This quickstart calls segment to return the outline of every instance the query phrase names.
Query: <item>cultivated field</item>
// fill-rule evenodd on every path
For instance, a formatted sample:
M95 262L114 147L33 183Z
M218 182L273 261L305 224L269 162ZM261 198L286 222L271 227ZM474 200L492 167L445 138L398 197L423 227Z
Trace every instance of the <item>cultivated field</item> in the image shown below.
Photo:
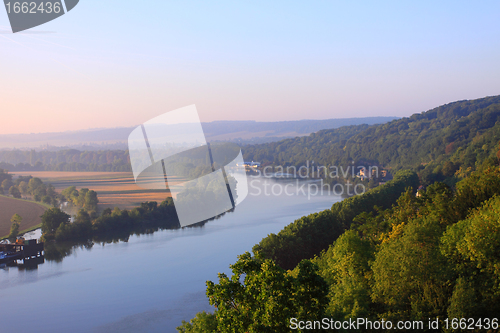
M86 188L96 191L98 195L100 209L118 207L122 209L129 209L137 206L144 201L156 201L159 203L172 195L164 190L157 190L143 189L136 185L132 173L128 172L70 172L48 171L34 171L30 172L11 172L16 176L20 175L25 176L29 175L40 178L47 183L51 183L56 189L59 192L68 187L75 185L77 189ZM169 183L175 191L175 184L179 182L169 178Z
M4 196L0 196L0 237L6 236L10 233L10 229L12 222L10 221L13 215L17 213L19 215L23 218L19 230L21 231L35 226L41 223L41 216L47 208L35 202L11 198Z

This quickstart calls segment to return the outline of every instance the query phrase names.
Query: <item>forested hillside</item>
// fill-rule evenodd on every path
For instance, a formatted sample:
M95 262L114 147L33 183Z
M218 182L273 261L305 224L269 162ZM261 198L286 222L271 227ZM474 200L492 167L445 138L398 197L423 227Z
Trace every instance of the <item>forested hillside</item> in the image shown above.
M327 165L349 165L352 161L379 164L397 171L393 180L368 192L334 204L330 209L298 219L278 233L269 235L253 248L254 254L245 253L232 267L233 277L220 274L218 283L207 281L207 296L215 309L214 313L201 313L178 328L180 332L288 332L294 327L299 332L307 331L293 325L302 320L302 328L312 327L312 321L328 318L326 323L361 318L374 323L408 321L415 325L410 330L428 330L429 319L436 320L438 327L435 331L448 332L461 330L499 332L500 260L500 146L500 97L489 97L484 99L452 103L411 117L378 126L344 128L339 131L323 131L311 136L271 144L254 146L247 150L248 158L276 164L300 165L306 160L314 160ZM368 326L359 326L356 331L386 331ZM335 331L322 321L317 330ZM415 193L418 185L423 183L429 186ZM275 152L279 158L265 160Z
M353 126L337 129L320 131L309 136L285 140L278 142L244 147L245 159L286 166L291 165L300 166L312 161L328 166L348 166L354 161L354 165L380 165L391 170L412 169L418 172L423 184L428 184L437 181L451 180L460 167L464 170L475 167L477 161L481 161L489 157L495 157L497 144L500 140L500 95L476 100L455 102L424 112L384 124L368 126Z
M290 224L277 234L271 234L253 248L254 253L258 253L264 257L272 259L284 269L292 269L303 259L311 258L326 248L346 230L350 228L354 217L363 212L373 212L376 206L382 208L390 208L400 195L408 188L416 189L418 185L418 178L414 172L408 171L402 171L396 175L395 179L364 194L355 196L334 204L331 209L303 217Z
M92 151L81 151L74 149L68 149L66 150L52 151L18 150L0 151L0 168L11 171L91 171L118 172L131 171L129 156L128 151L120 150Z

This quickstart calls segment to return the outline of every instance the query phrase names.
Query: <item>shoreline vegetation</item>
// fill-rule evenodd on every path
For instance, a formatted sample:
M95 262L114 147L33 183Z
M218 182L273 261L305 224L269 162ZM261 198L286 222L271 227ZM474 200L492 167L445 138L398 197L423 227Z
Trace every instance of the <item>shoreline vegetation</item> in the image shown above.
M234 275L219 274L218 284L207 280L207 294L210 304L216 308L213 313L199 313L189 322L185 321L177 328L179 332L290 332L290 318L311 322L325 318L341 321L351 318L366 318L371 321L421 321L427 323L428 318L440 318L440 327L444 327L443 318L495 318L500 312L499 270L500 262L497 255L500 244L500 170L498 163L494 164L486 162L457 183L454 189L439 181L416 193L412 187L406 187L394 201L378 188L335 204L331 209L296 220L276 235L271 234L253 248L254 256L247 252L239 257L235 264L230 265ZM327 244L327 239L320 239L327 225L338 231L336 239L319 252L312 254L310 247L318 243ZM368 205L370 201L386 201L385 207ZM371 209L363 209L354 214L362 205L361 197ZM370 193L373 199L364 199ZM415 175L407 174L410 181ZM396 175L394 182L402 175Z
M25 199L7 198L13 200L40 205L46 209L41 216L41 223L18 232L22 234L40 228L42 232L41 240L45 242L45 259L59 261L71 253L74 247L79 247L91 248L95 243L109 243L121 241L127 242L131 235L150 234L160 230L181 228L173 202L172 198L168 197L159 204L155 201L146 201L131 209L109 208L98 210L98 193L85 187L78 190L75 186L66 187L59 194L52 185L44 183L41 179L27 175L19 176L13 183L12 176L7 171L1 170L1 175L9 181L9 188L15 186ZM201 227L208 221L217 219L234 209L230 209L226 212L205 221L200 222L189 227ZM75 211L77 214L69 214L65 211ZM27 200L28 196L35 200Z
M69 222L70 215L56 208L46 211L42 224L42 238L45 242L45 259L59 262L72 253L73 249L78 247L88 249L92 248L96 244L106 244L120 242L127 242L131 236L136 235L152 234L157 231L181 228L173 202L173 198L168 198L159 204L155 202L146 202L131 210L105 209L100 216L91 217L85 210L80 209L73 222ZM201 227L209 221L217 219L235 210L231 209L226 212L212 218L187 227L192 228Z
M351 318L366 318L370 320L420 320L427 322L428 318L445 318L495 318L500 312L500 279L498 251L500 247L500 95L476 100L455 102L421 113L380 125L361 125L321 131L308 136L246 147L244 156L245 160L261 161L261 166L308 168L308 161L315 162L314 170L364 165L381 166L393 175L393 179L363 194L347 198L326 210L305 216L291 223L278 233L269 235L253 247L253 253L243 253L231 267L233 275L219 274L219 282L206 281L209 303L216 308L213 313L201 312L189 322L183 322L178 331L187 333L214 332L290 332L290 318L309 321L326 317L341 321ZM73 246L92 247L95 242L127 241L131 234L149 233L164 228L179 228L171 197L160 203L148 201L132 209L105 209L100 215L78 201L87 196L88 191L84 194L72 191L80 209L71 224L68 215L57 208L46 210L42 225L43 236L47 241L46 252L48 260L60 260L70 253ZM37 186L26 190L40 200L50 202L49 187ZM340 181L325 174L319 175L328 185ZM4 187L13 195L20 194L7 181ZM349 176L341 181L358 182L355 176ZM26 185L16 184L21 195Z
M217 282L207 281L206 295L214 309L213 313L201 312L188 322L184 320L177 330L184 333L275 332L290 332L293 318L302 323L302 329L313 329L312 324L325 318L338 322L362 317L371 322L390 321L415 321L427 324L430 318L436 319L439 332L447 331L445 318L471 318L474 323L472 331L497 330L500 307L500 260L498 256L500 243L500 95L476 100L455 102L406 118L361 129L355 127L322 131L309 136L249 147L246 158L276 165L303 165L306 160L327 166L333 165L382 165L395 174L393 184L403 178L402 187L386 183L361 195L348 198L321 212L302 217L289 225L277 234L270 234L253 247L253 253L240 254L236 263L229 265L234 275L219 274ZM319 329L331 330L335 328L322 325ZM375 331L367 327L361 327L361 331ZM485 327L487 317L491 326Z

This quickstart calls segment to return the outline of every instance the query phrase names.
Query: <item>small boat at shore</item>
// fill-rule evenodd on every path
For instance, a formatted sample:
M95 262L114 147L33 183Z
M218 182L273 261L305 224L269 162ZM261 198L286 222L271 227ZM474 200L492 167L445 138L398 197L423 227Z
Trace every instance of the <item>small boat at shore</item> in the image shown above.
M13 260L17 258L18 257L18 253L11 253L3 251L0 251L0 262L8 261L9 260Z

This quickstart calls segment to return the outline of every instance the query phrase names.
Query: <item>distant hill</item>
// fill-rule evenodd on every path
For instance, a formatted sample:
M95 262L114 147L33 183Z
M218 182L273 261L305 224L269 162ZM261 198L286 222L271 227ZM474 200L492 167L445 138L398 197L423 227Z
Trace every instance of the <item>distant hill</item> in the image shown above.
M324 165L350 165L353 161L358 165L377 164L393 170L404 169L416 169L425 184L451 177L460 168L474 168L476 163L489 158L496 158L500 136L500 96L479 99L453 102L407 118L398 119L384 124L368 126L364 125L345 127L339 129L325 130L303 137L263 144L247 146L244 151L246 159L279 165L303 165L308 161L315 161Z
M272 122L242 121L218 121L201 123L208 141L231 141L244 144L276 141L291 137L302 136L324 129L331 129L351 125L368 124L368 125L385 123L398 118L395 117L368 117L364 118L352 118L317 120L307 120ZM129 133L136 127L128 127L124 128L94 129L87 130L50 133L16 134L0 135L0 149L27 148L51 149L52 150L72 148L82 150L127 149L127 141Z

